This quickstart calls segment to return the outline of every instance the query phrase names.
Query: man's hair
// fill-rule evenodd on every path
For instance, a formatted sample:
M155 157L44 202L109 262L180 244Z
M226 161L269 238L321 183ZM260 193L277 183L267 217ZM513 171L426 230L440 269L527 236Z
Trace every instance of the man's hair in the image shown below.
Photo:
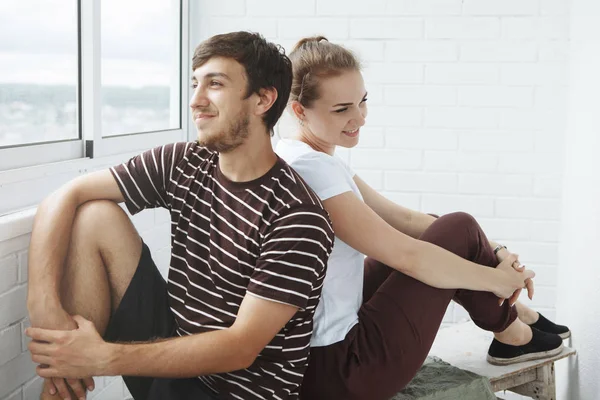
M262 89L275 88L277 92L277 98L273 105L263 116L263 121L267 129L272 135L274 126L282 114L287 104L290 93L292 81L292 65L281 46L268 42L258 33L242 31L216 35L202 42L195 50L192 61L192 72L214 57L222 57L234 59L244 67L248 81L246 98Z

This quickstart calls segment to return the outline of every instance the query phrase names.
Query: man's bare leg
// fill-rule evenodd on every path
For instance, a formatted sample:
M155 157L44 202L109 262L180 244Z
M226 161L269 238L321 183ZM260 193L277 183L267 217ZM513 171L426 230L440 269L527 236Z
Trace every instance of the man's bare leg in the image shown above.
M72 235L61 285L61 300L63 308L71 315L80 315L93 322L100 334L104 334L112 312L116 310L137 268L142 250L141 239L127 215L116 203L109 201L93 201L79 207L73 224ZM48 382L46 380L41 400L62 399L59 393L50 396ZM69 382L77 385L82 383L75 380ZM59 384L65 385L65 380L60 380Z

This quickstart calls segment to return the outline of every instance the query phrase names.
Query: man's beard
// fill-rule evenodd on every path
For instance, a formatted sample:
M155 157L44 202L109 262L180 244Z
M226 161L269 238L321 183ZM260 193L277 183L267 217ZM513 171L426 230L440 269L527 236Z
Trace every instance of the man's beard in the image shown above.
M232 151L244 143L249 134L248 128L249 124L249 119L248 114L242 111L235 120L230 123L226 130L202 139L198 138L198 144L212 151L223 153L231 152Z

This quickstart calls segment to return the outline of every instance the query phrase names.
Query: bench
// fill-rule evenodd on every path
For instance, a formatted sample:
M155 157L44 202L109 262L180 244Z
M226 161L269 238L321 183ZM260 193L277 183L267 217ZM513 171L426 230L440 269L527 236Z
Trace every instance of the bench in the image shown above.
M489 364L486 360L487 351L493 337L492 333L481 330L472 322L466 322L448 327L440 330L429 353L462 370L469 371L481 377L487 378L493 392L508 390L534 399L545 400L556 400L556 393L554 367L555 361L575 355L576 351L566 346L560 354L550 358L519 363L506 366L496 366Z

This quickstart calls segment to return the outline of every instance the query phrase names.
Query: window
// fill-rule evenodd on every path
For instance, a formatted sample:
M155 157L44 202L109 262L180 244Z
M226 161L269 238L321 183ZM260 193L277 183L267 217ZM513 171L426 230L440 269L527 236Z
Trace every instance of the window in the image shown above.
M182 68L182 61L188 65L187 0L104 0L100 1L74 0L1 0L0 5L0 171L84 157L97 157L142 150L162 144L185 139L182 121L187 121L187 107L181 107L187 94L188 68Z
M171 0L102 0L101 29L102 132L104 136L174 129L180 129L180 61L179 6Z
M79 138L77 103L78 71L78 7L76 1L54 0L3 0L0 4L0 146L11 146L43 142L53 142Z

